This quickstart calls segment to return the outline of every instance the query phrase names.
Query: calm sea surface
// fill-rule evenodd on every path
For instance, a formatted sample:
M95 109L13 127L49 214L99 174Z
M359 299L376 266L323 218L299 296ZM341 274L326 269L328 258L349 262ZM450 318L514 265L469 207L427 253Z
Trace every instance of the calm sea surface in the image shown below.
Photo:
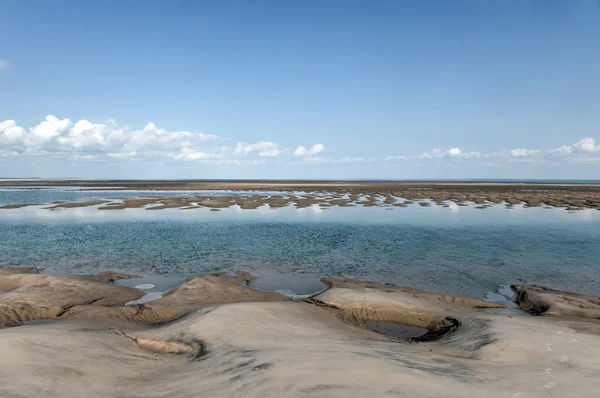
M396 283L402 285L475 297L494 297L507 290L503 286L514 283L537 283L559 288L600 295L600 210L587 210L570 213L562 209L524 208L507 209L497 206L483 210L458 206L425 208L416 205L406 208L331 208L324 210L316 208L296 209L291 208L244 210L232 208L217 212L173 209L156 211L129 209L117 211L99 211L94 208L78 208L51 211L33 207L0 211L0 267L17 266L34 266L44 268L44 272L91 274L107 269L143 275L143 279L132 280L129 284L152 283L157 291L163 291L180 283L184 277L194 274L218 271L248 270L258 275L257 287L306 294L319 290L322 286L318 280L321 276L340 276ZM149 192L83 192L54 189L50 190L0 190L0 203L43 203L60 200L83 200L166 194ZM172 195L186 195L191 193L177 192Z

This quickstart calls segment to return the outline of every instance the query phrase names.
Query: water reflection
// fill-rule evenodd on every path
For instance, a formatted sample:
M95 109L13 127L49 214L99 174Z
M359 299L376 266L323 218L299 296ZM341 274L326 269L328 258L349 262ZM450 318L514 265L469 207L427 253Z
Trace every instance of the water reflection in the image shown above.
M322 287L319 278L323 276L338 276L381 281L424 289L483 298L498 299L498 285L517 283L537 283L595 294L600 292L600 211L588 209L570 213L563 209L527 208L516 206L510 211L500 204L484 209L447 202L448 207L437 206L425 207L415 203L403 208L361 207L330 207L325 210L317 205L301 209L260 207L253 210L243 210L238 205L214 213L207 208L187 210L171 209L152 211L137 209L102 211L93 207L45 210L40 206L0 211L0 266L36 266L45 268L45 272L93 274L107 269L141 275L142 279L119 282L130 285L153 284L152 292L162 292L180 284L187 276L218 271L248 270L260 277L254 285L258 288L311 295Z
M251 221L270 220L274 221L321 222L343 222L360 224L384 223L382 224L411 223L428 225L435 224L452 224L456 223L481 224L497 223L508 224L534 223L538 222L549 223L596 222L600 221L600 211L593 209L587 209L570 212L558 208L550 209L540 207L528 208L518 204L509 209L501 204L478 210L474 205L460 206L453 202L447 202L448 207L434 205L425 208L416 203L403 207L339 207L335 206L323 208L316 205L298 209L292 206L272 208L267 205L252 210L242 209L237 205L214 212L207 208L183 210L179 209L167 209L155 211L149 211L142 208L136 208L117 210L98 210L96 206L61 209L44 209L47 205L0 210L0 220L9 221L50 221L54 222L69 221L126 221L181 220L215 221L222 220Z

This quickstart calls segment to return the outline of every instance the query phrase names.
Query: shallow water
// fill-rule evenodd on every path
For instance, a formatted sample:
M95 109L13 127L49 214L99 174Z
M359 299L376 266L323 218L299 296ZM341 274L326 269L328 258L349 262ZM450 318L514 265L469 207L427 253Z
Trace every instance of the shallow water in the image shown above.
M218 271L248 270L260 277L254 285L259 288L298 294L311 294L323 288L318 278L328 275L383 281L424 289L497 300L502 298L504 286L516 283L538 283L560 288L600 295L600 211L586 210L570 213L561 209L525 208L518 206L511 210L496 206L484 210L453 205L448 208L415 206L396 208L333 207L326 210L317 207L244 210L234 207L213 213L206 209L149 211L142 209L99 211L92 207L49 211L35 207L0 211L0 266L34 266L44 268L44 272L92 274L108 269L140 274L143 278L121 282L132 286L149 283L155 286L150 292L165 291L180 284L188 275ZM13 191L10 203L38 202L29 196L40 191ZM124 192L95 192L93 198L124 197ZM131 192L131 196L150 195L150 192ZM71 192L57 190L62 196Z
M150 191L122 190L103 190L100 188L89 190L84 187L29 187L25 188L0 188L0 206L7 204L42 204L60 201L64 202L81 201L88 201L109 199L147 197L156 196L160 197L167 196L177 197L194 196L224 196L234 193L233 191L209 191L205 190L201 191L196 190L192 191L185 190L169 191ZM235 191L236 195L251 195L255 191ZM261 193L281 195L281 192L277 192L261 191Z

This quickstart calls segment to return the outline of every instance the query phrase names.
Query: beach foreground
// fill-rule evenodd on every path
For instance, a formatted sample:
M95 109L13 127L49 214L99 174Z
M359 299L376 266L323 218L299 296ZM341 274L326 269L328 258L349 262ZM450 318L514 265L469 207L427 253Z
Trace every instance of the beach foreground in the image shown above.
M165 397L230 396L266 397L283 396L345 397L352 396L469 397L595 397L600 386L600 299L531 285L513 286L519 306L528 312L510 312L501 304L421 291L392 285L343 279L323 278L329 289L312 298L296 299L247 287L246 281L253 279L248 273L202 275L187 279L183 285L146 304L126 304L143 296L141 291L110 283L130 275L107 272L94 276L44 275L31 268L0 268L0 341L0 397L61 396ZM373 322L394 322L421 328L425 333L414 337L392 337L367 328Z

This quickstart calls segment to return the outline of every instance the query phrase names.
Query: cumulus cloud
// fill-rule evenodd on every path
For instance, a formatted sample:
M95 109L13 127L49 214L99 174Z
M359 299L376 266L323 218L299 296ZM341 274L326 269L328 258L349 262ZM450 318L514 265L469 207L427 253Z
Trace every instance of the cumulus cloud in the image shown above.
M7 120L0 123L0 144L17 144L23 141L25 137L25 131L22 127L18 126L14 120Z
M1 71L8 68L10 64L7 60L0 58L0 71Z
M478 152L464 152L459 148L455 147L444 151L438 148L433 149L430 153L423 153L417 157L420 159L441 158L450 158L461 159L478 158L484 156Z
M573 148L571 146L563 145L563 146L556 148L553 149L549 151L550 153L561 154L567 154L573 152Z
M147 161L156 161L161 158L184 161L192 161L219 164L264 164L264 160L252 159L253 157L270 158L291 155L293 151L281 147L278 143L267 141L260 141L253 143L238 142L235 146L222 145L231 142L216 135L184 130L174 131L164 129L151 122L140 129L134 129L110 119L102 124L86 120L73 121L67 118L62 119L50 114L43 121L32 127L26 129L13 120L0 121L0 153L2 157L22 155L63 157L72 160L96 160L103 159L122 160L143 159ZM325 151L324 144L317 144L307 148L303 147L302 153L308 157ZM239 159L239 156L248 156L249 159Z
M413 159L416 157L414 156L399 155L395 156L388 156L384 157L384 160L389 161L400 160L404 160Z
M478 152L474 151L468 152L464 152L459 148L452 148L441 154L435 156L441 157L460 158L468 159L473 158L477 158L482 157L482 154Z
M131 129L112 120L102 123L95 123L85 120L80 120L74 123L69 119L60 119L50 114L46 119L37 125L27 130L19 125L13 120L8 120L0 123L0 144L16 152L33 154L46 153L86 156L91 153L103 154L112 158L141 156L146 155L163 155L173 157L182 153L187 156L193 156L189 152L195 153L203 151L218 152L214 144L220 138L215 135L186 131L169 131L159 128L153 123L149 123L142 130Z
M574 144L574 147L579 150L585 152L591 152L600 151L600 145L596 145L596 140L592 138L587 137Z
M276 157L281 155L281 151L278 144L268 141L262 141L252 144L242 143L238 143L235 149L235 154L241 154L246 155L253 152L258 152L258 155L262 157Z
M72 124L69 119L65 119L61 120L50 114L43 122L31 129L31 133L27 137L32 144L44 143L50 141L64 133Z
M306 154L307 150L305 146L300 146L292 153L296 156L302 156Z
M448 150L447 149L446 153L448 156L455 157L459 157L462 155L462 151L458 148L452 148Z
M306 146L298 146L294 152L292 153L296 156L311 156L325 151L326 147L322 144L316 144L309 148L304 147Z
M192 160L222 159L225 158L225 155L218 153L214 153L199 151L189 148L185 147L181 149L181 152L172 156L175 159L179 159L191 161Z
M598 145L595 139L590 137L586 137L575 143L571 145L564 145L560 147L550 150L549 153L557 155L581 154L585 155L600 152L600 145Z
M541 150L535 149L518 148L516 149L511 149L510 152L511 156L518 157L524 157L533 156L537 155L540 151Z
M342 157L339 161L339 162L344 163L354 163L358 162L359 163L366 162L370 162L378 160L377 158L354 157Z
M517 162L545 162L600 162L600 146L594 138L586 137L572 144L550 149L532 149L524 148L506 149L485 153L464 151L457 146L446 149L436 148L423 154L383 154L379 156L367 156L363 155L332 157L322 155L329 150L322 144L286 147L272 141L240 142L215 135L186 130L174 131L161 128L152 122L136 129L112 120L100 123L84 120L74 121L49 115L37 125L28 128L21 126L14 120L0 121L0 155L3 159L21 156L37 156L82 161L143 161L154 164L163 161L184 161L228 165L259 165L288 161L295 158L297 163L312 164L326 163L333 164L364 163L379 163L383 166L398 161L446 162L450 165L462 161L482 159Z

